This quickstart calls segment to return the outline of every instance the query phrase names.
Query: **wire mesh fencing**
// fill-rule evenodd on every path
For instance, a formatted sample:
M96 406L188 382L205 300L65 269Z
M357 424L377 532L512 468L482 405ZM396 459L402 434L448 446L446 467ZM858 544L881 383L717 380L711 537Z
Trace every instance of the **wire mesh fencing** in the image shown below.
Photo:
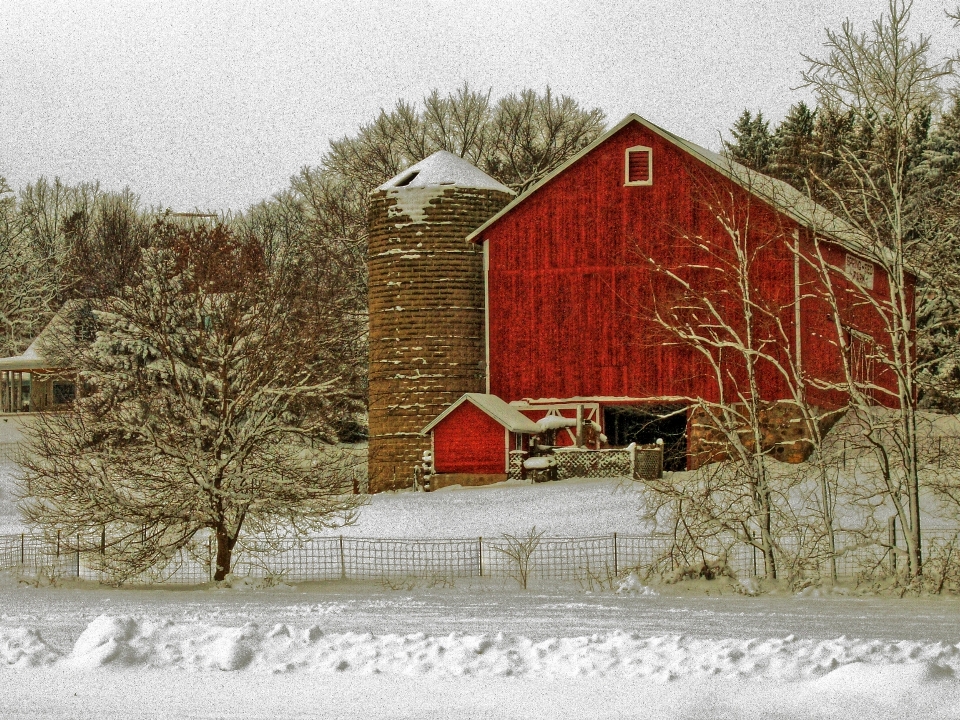
M406 578L518 578L518 544L511 545L508 537L447 539L367 538L327 536L290 540L246 539L235 546L231 571L237 576L291 582L334 580L384 580ZM631 571L643 577L693 569L709 560L739 578L765 575L763 554L750 545L737 544L695 557L680 551L669 535L621 535L614 533L604 536L573 538L539 538L524 549L529 578L545 581L607 583ZM0 570L13 570L22 577L73 578L112 583L116 579L105 567L102 543L94 541L51 542L37 535L0 535ZM827 555L811 555L791 565L790 543L783 543L778 555L780 577L831 577L835 563L837 578L853 580L896 571L898 562L904 563L904 548L839 536L834 564ZM214 581L216 561L215 542L208 536L177 552L167 563L124 581L133 584L200 584ZM945 529L926 532L924 538L927 556L939 571L948 564L960 566L960 530Z

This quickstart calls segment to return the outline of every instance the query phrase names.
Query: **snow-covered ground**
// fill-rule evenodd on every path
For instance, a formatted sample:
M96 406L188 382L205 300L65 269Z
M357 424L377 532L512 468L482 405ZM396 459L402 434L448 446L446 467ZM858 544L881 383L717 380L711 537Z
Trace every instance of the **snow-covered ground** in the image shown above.
M23 532L23 525L16 504L14 474L16 470L15 465L0 460L0 534Z
M591 594L565 587L523 593L503 583L470 582L451 588L419 586L396 591L376 585L335 583L246 591L199 588L173 590L113 589L94 587L31 588L16 585L8 578L0 590L0 717L98 718L223 717L227 718L332 717L594 718L767 718L854 717L943 718L960 716L960 603L953 599L890 599L790 594L749 598L733 593L728 582L677 585L645 592Z
M328 533L359 537L415 538L499 537L501 533L524 532L534 525L551 537L577 537L612 534L641 534L645 527L640 522L641 502L635 485L612 479L591 479L536 484L512 482L477 488L449 487L430 493L402 491L377 494L361 509L356 524ZM25 532L16 507L14 495L14 466L0 466L0 534Z
M612 534L641 534L645 528L640 519L642 505L637 486L631 482L614 479L576 479L532 485L528 482L513 481L482 487L448 487L429 493L404 491L383 493L371 496L369 504L362 508L355 524L330 533L359 537L421 538L498 537L503 533L521 533L535 525L549 537L582 537Z
M219 589L208 586L114 589L69 580L61 587L29 587L0 574L0 718L381 718L771 718L849 717L960 718L960 600L953 598L880 598L809 588L800 596L785 592L746 598L730 578L648 588L634 578L619 592L587 592L584 587L540 584L524 593L510 579L414 580L389 583L331 582L258 589ZM506 484L474 489L452 488L432 493L390 492L373 497L354 526L334 532L360 536L401 537L495 536L536 526L554 537L642 533L637 487L614 480L578 480L538 485ZM21 527L10 499L12 476L0 472L0 523L15 531Z

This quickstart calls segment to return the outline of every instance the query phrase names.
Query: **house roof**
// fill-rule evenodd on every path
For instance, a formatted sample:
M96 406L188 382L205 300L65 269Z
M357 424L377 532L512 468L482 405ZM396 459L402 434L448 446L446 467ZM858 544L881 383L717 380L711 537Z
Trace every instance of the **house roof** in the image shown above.
M495 420L511 432L530 434L538 434L543 430L538 424L525 416L515 407L510 405L496 395L476 393L466 393L420 431L424 436L461 405L465 402L469 402Z
M447 185L465 188L495 190L513 195L514 191L497 181L462 158L449 152L440 150L404 170L377 188L384 191L406 188L421 188Z
M26 371L46 369L55 369L62 368L61 364L48 359L44 356L42 349L49 344L62 329L64 318L64 309L60 309L21 355L4 358L0 358L0 371Z
M871 244L865 235L852 225L834 214L785 182L752 170L742 165L673 134L634 114L630 114L614 127L585 148L579 153L509 204L470 234L466 240L475 241L490 227L514 208L622 129L630 123L637 123L691 155L802 225L830 238L856 254L872 259Z

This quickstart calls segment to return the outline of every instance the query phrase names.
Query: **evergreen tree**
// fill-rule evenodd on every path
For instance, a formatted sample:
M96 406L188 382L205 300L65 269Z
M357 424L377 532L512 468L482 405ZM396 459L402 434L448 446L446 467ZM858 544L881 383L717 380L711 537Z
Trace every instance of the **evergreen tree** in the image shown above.
M731 159L757 171L766 172L769 163L774 149L774 137L769 128L769 122L763 118L762 112L758 111L756 117L746 108L730 130L735 142L724 141L724 148L726 153Z
M777 126L773 134L771 158L766 170L769 174L790 184L801 191L809 188L811 179L810 170L816 152L814 132L817 114L802 101L791 107L783 121Z

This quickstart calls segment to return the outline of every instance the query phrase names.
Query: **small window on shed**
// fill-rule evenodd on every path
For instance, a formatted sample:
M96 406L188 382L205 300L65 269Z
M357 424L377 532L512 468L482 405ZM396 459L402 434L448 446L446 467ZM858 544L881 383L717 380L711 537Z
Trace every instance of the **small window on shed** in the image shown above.
M625 186L641 186L652 185L652 149L644 146L627 147L625 158Z

